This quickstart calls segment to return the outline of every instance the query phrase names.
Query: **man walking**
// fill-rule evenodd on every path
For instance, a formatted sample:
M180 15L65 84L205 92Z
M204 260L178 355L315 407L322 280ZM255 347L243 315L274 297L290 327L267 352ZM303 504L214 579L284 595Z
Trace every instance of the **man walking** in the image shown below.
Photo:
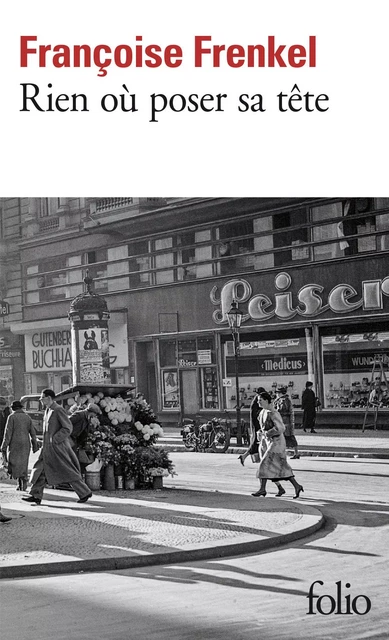
M43 491L46 483L54 486L66 482L70 484L79 497L78 503L85 503L92 495L89 488L82 480L79 464L75 453L72 448L69 437L72 432L72 424L64 409L55 402L55 392L50 389L44 389L41 393L41 401L46 408L43 421L43 444L39 458L34 465L31 477L32 486L28 497L21 498L27 502L40 504L43 497Z

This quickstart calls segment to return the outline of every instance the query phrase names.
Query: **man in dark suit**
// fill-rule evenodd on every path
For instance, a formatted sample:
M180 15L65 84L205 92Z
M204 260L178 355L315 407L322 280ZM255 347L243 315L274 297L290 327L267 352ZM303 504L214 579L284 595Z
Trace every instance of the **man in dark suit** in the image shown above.
M40 455L33 468L31 479L32 485L29 496L21 499L27 502L40 504L43 497L43 491L46 483L54 486L68 482L79 497L78 502L83 503L93 496L89 488L82 480L79 463L69 438L72 432L72 424L64 409L55 402L55 392L50 389L44 389L41 393L41 401L46 408L43 421L43 444Z
M316 411L316 398L315 394L312 389L313 383L307 380L305 390L303 391L302 398L303 420L302 426L305 433L308 429L312 433L316 433L315 429Z

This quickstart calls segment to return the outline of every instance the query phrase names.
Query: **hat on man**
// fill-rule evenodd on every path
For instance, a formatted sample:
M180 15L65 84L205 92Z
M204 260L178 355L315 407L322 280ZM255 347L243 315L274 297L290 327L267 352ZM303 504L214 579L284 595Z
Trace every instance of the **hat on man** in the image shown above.
M283 394L287 392L287 387L282 385L277 388L277 393L281 393Z
M309 381L307 381L305 387L306 385L306 388L312 387L313 385L313 383Z
M1 406L5 406L7 405L7 401L6 398L5 398L1 396L0 397L0 404Z
M11 409L14 411L18 410L23 409L23 406L21 402L16 400L17 401L13 401L11 405Z
M92 403L89 403L86 409L89 412L91 412L97 415L101 415L102 413L101 409L96 404Z

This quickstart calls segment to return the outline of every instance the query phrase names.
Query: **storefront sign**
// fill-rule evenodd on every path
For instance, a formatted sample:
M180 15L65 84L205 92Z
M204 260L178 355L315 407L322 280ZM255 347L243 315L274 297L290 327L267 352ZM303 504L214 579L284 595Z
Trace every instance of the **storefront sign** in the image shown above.
M270 354L265 356L257 356L242 358L239 364L239 371L241 375L247 375L262 376L274 374L305 375L308 373L308 364L306 354L296 354L284 356ZM233 375L235 364L233 358L227 359L227 375Z
M69 330L59 330L57 331L36 332L25 337L26 343L26 369L28 372L49 371L62 371L71 369L72 364L71 355L71 338Z
M360 371L362 372L371 371L375 360L376 356L380 358L386 367L389 363L389 351L384 351L367 352L365 351L342 351L332 351L324 352L324 369L325 373L336 372L355 372Z
M12 359L19 358L23 357L23 350L21 344L20 337L13 334L9 331L0 332L0 361L6 359Z
M4 316L9 315L10 310L9 305L9 303L5 301L0 301L0 316Z
M178 367L184 368L189 367L194 367L198 364L197 363L196 361L192 361L187 359L181 358L182 359L178 359Z
M235 279L228 282L223 286L218 297L219 288L215 286L210 293L211 302L215 305L221 305L220 309L214 311L213 318L216 324L228 324L227 314L233 301L243 304L247 303L247 313L243 315L242 322L250 320L263 322L275 317L281 320L292 320L296 315L306 318L314 318L328 311L338 314L346 314L361 309L368 312L383 310L383 296L389 296L389 275L383 279L364 280L358 292L352 285L344 283L338 284L332 288L328 295L324 295L324 286L317 284L305 284L295 295L289 290L292 284L292 278L288 273L282 272L276 275L274 282L276 292L271 299L267 293L260 292L253 295L251 284L243 279Z
M211 349L207 349L203 350L198 350L197 353L198 364L206 365L212 363L212 354Z
M72 370L71 337L70 329L59 329L58 330L40 331L25 335L26 367L26 371L31 373L44 372L67 371ZM124 367L128 366L127 331L126 325L121 325L113 323L110 327L109 343L110 365L114 367ZM80 343L82 349L86 341L82 331Z

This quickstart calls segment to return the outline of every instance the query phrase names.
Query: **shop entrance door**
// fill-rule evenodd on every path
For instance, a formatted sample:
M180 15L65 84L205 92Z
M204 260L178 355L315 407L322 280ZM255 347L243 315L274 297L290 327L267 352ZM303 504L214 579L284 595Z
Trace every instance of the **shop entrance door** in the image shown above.
M181 403L183 417L188 417L196 414L199 410L199 399L197 385L197 371L195 370L187 369L180 372Z

